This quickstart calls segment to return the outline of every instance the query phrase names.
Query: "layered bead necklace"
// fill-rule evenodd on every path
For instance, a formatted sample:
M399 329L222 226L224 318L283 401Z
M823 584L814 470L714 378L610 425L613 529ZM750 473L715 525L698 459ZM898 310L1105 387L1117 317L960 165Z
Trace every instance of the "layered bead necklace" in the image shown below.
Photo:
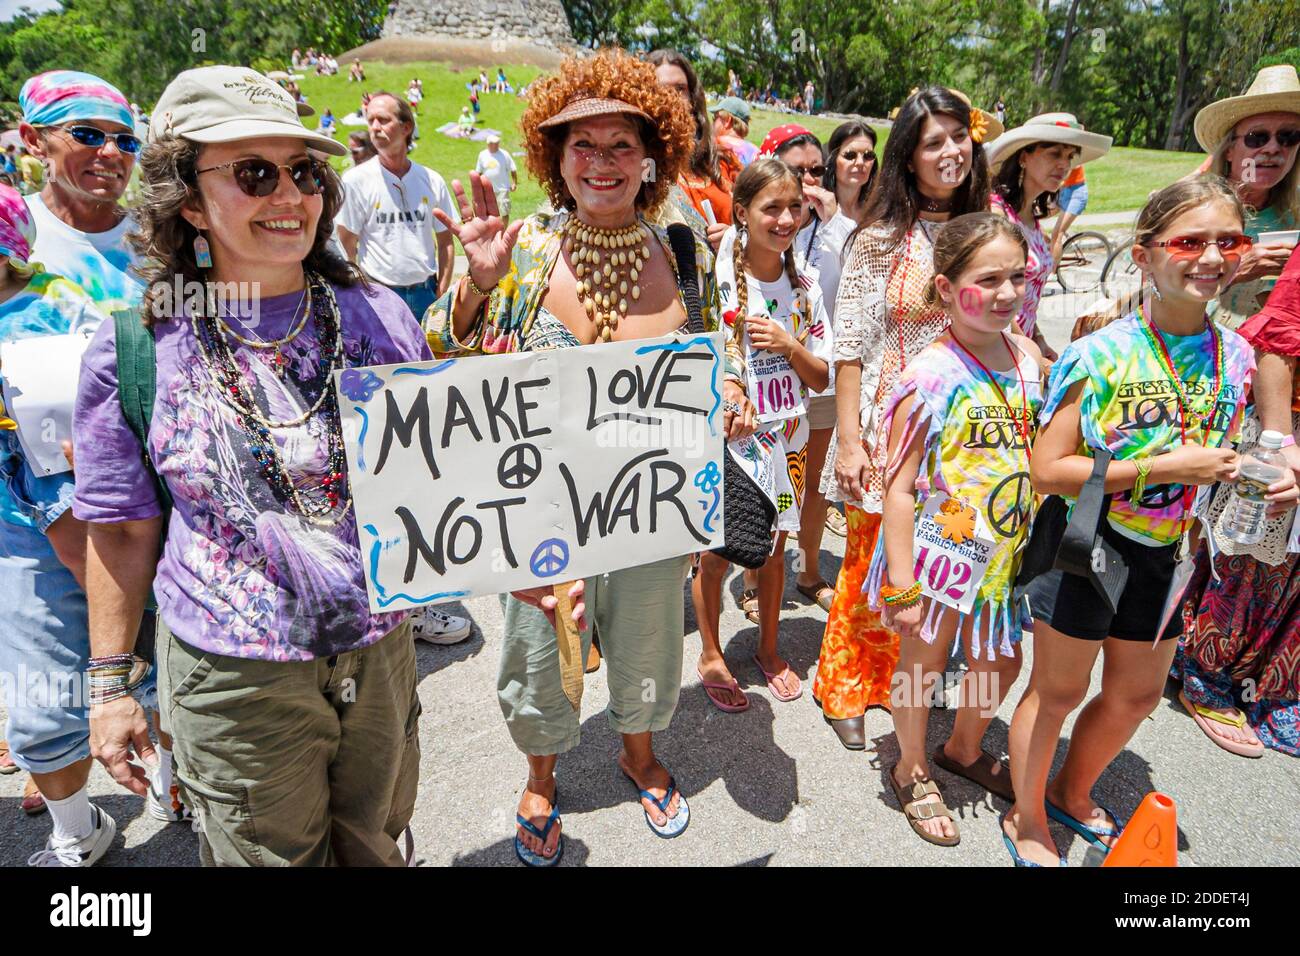
M286 508L292 507L312 524L333 527L350 509L350 491L346 485L346 461L336 396L331 380L334 371L343 367L343 345L338 308L332 289L318 274L308 272L305 300L307 307L297 332L275 343L261 342L257 345L231 331L235 340L250 346L268 348L285 344L305 327L308 315L314 317L321 354L329 354L329 360L318 362L316 376L302 388L304 398L314 392L317 396L303 414L284 421L274 421L257 406L255 386L246 380L222 331L227 325L215 316L192 314L191 320L200 351L217 391L236 414L236 423L245 433L245 444L278 501ZM326 430L327 450L326 475L315 488L299 488L283 461L271 430L295 428L305 424L318 412L322 412L321 425Z
M587 225L574 217L570 218L564 229L563 249L573 265L578 298L595 327L599 339L606 342L611 340L621 318L626 318L630 300L637 301L640 295L639 279L650 256L649 242L640 223L625 228L610 230Z
M287 361L280 347L291 343L304 330L311 312L312 305L310 285L305 288L295 312L295 319L290 322L290 330L285 336L271 341L262 340L242 335L221 316L218 320L224 333L242 344L254 349L263 350L275 350L268 355L268 360L278 378L283 381L286 373Z

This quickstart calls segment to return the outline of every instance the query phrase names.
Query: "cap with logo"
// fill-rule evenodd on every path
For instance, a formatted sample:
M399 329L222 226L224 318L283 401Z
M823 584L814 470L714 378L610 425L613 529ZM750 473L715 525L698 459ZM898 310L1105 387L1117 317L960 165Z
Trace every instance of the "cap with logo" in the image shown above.
M289 93L265 75L246 67L210 66L184 71L174 78L164 91L152 114L150 126L150 142L175 135L204 145L267 137L283 137L304 140L310 148L334 155L345 155L348 148L328 136L304 127L299 117L313 115L312 107L297 103Z

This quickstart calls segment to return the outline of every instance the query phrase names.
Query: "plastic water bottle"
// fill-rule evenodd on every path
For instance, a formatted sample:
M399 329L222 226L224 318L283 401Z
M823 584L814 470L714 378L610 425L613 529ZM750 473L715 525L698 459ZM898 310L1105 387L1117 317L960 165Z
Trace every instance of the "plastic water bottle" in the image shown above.
M1267 503L1265 499L1268 486L1280 479L1287 464L1280 452L1283 435L1277 431L1266 430L1261 434L1258 445L1243 456L1238 472L1238 480L1233 486L1235 493L1228 507L1229 511L1224 524L1224 534L1233 542L1243 545L1254 544L1261 540L1265 531Z

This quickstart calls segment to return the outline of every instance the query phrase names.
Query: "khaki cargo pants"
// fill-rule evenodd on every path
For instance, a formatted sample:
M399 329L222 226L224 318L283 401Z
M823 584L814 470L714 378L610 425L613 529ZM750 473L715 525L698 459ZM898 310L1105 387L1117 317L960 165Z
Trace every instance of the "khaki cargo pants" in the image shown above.
M157 666L163 727L173 736L176 776L185 804L193 810L201 832L200 849L203 865L248 866L404 865L396 842L414 813L419 767L417 672L410 623L404 623L373 645L333 657L304 662L255 661L203 652L174 637L160 621L157 649Z

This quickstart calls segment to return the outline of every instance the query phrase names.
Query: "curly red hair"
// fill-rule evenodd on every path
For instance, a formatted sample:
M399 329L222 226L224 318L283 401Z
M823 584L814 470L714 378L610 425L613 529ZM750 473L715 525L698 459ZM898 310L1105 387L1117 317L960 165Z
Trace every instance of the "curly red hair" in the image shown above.
M648 158L653 161L654 175L643 183L636 205L643 211L652 213L666 200L669 190L687 165L694 145L695 125L690 113L678 94L660 85L652 66L620 49L609 47L586 59L567 57L556 73L539 80L530 92L529 103L520 121L526 153L526 166L543 187L557 209L570 197L560 172L566 126L538 129L538 124L555 115L575 99L588 96L622 100L645 112L651 119L649 123L636 117Z

